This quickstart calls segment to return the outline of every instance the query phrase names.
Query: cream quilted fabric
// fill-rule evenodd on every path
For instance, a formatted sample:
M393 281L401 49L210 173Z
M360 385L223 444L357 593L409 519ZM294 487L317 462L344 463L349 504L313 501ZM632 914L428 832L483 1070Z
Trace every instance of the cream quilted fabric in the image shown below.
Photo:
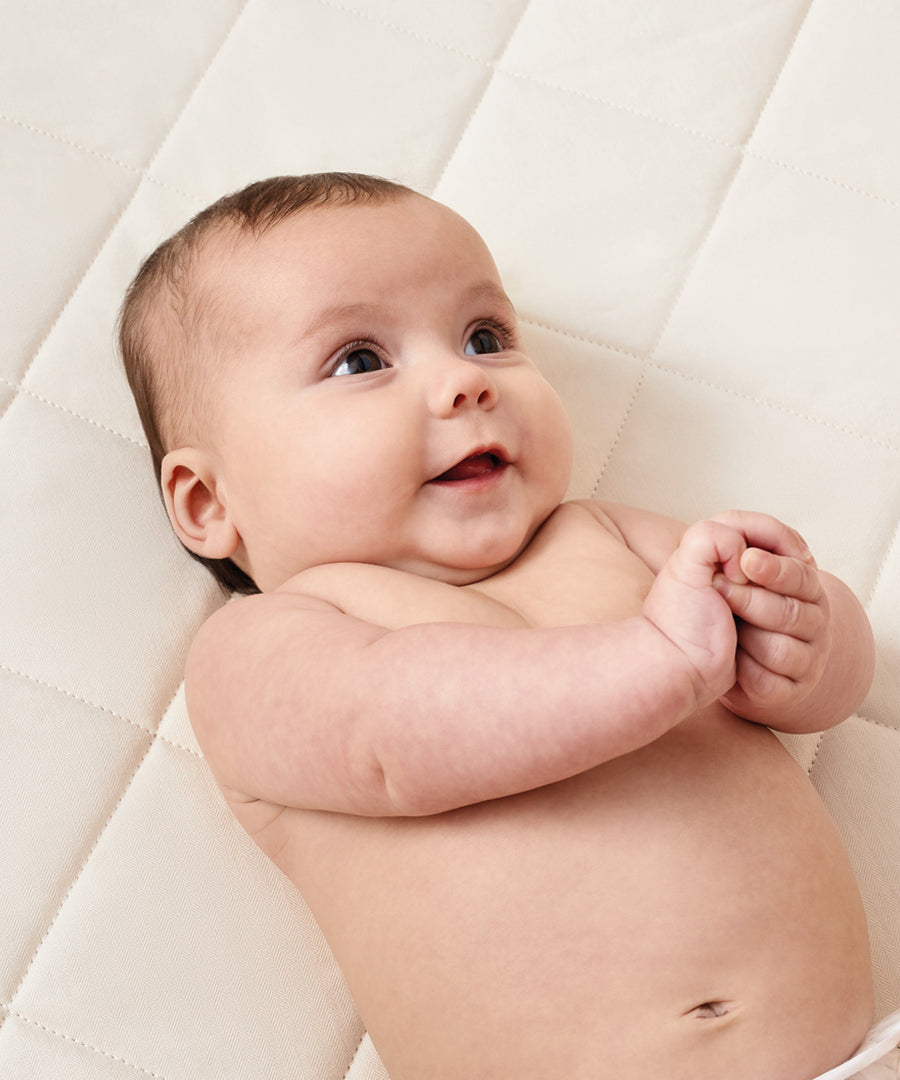
M0 809L0 1076L5 1080L375 1080L384 1075L333 963L301 900L229 819L193 740L180 689L186 643L222 597L171 537L149 471L149 457L112 345L120 295L144 254L210 200L259 176L334 168L383 173L435 195L467 216L492 246L537 358L570 407L579 444L573 496L595 492L691 519L736 505L769 510L802 529L822 564L848 579L866 605L878 638L879 672L862 712L825 736L789 740L843 832L869 909L880 1016L900 1006L900 70L900 6L892 0L193 0L5 0L0 37L0 206L3 282L0 306Z

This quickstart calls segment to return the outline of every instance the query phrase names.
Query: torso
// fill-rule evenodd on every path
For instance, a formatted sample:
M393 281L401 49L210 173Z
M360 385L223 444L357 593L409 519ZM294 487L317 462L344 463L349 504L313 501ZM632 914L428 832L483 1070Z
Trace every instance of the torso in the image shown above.
M333 950L393 1080L761 1080L808 1080L850 1056L871 1019L871 981L864 915L847 860L829 817L806 776L771 733L713 705L645 748L549 787L427 818L372 819L235 802L233 810L260 845L301 889ZM652 582L651 571L585 507L568 503L553 515L513 566L476 586L457 588L367 566L336 603L381 625L450 620L506 625L557 625L622 619L637 613Z

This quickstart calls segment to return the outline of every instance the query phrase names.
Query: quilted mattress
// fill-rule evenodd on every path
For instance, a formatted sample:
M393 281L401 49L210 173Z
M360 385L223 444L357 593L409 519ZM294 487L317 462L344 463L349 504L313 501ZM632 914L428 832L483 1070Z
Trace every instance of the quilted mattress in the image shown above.
M690 520L733 506L768 510L798 526L824 566L844 576L865 603L878 639L878 675L862 711L825 735L787 739L836 821L851 855L869 914L879 1016L900 1007L900 69L900 8L894 0L299 0L4 0L0 47L0 209L3 282L0 309L0 596L0 1076L5 1080L372 1080L385 1076L306 905L230 819L193 738L180 689L186 644L223 596L171 537L150 470L148 452L113 349L117 304L141 257L211 199L264 175L334 169L378 172L434 195L468 217L492 246L535 356L570 408L578 444L572 494L625 500Z

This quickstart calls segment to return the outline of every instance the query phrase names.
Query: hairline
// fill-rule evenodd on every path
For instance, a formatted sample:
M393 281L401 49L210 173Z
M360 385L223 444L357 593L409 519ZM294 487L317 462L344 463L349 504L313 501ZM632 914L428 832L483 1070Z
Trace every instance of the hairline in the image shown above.
M400 183L365 174L323 173L269 178L247 186L212 203L161 244L145 260L126 293L118 321L119 351L150 447L157 483L161 483L161 465L165 454L189 443L201 428L204 410L208 407L202 379L198 377L212 351L206 329L217 322L209 316L210 297L197 288L204 254L215 241L231 236L235 245L261 237L283 222L302 213L322 210L383 205L421 194ZM218 572L229 560L201 559L224 586L252 592L241 580L236 585L231 574Z

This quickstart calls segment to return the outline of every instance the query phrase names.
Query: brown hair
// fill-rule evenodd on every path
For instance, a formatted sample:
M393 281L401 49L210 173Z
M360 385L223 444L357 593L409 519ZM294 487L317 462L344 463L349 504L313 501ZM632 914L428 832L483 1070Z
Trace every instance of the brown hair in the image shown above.
M149 445L157 481L161 480L161 465L176 430L187 427L195 408L196 385L190 385L192 351L196 351L196 332L200 321L198 298L190 292L192 273L204 242L227 226L257 237L290 216L310 207L396 200L413 192L401 184L369 175L350 173L322 173L271 178L254 183L211 204L161 245L143 263L127 291L119 317L119 347L124 367ZM229 559L209 559L190 552L193 557L207 566L224 589L245 593L259 592L253 580Z

